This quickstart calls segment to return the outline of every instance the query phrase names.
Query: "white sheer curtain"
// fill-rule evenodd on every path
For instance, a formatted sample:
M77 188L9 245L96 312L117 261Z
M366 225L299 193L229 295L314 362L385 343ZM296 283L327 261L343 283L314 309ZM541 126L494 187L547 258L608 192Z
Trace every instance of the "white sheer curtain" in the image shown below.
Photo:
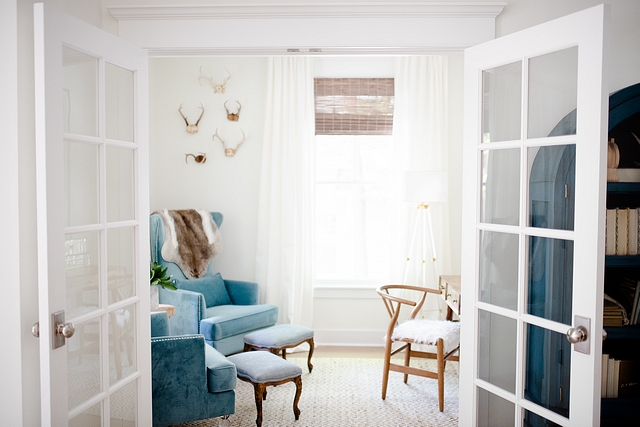
M313 297L311 265L312 207L312 152L314 132L313 60L306 57L273 57L268 59L267 100L261 171L257 249L256 258L256 281L260 284L265 302L275 304L279 307L279 323L294 323L312 328L313 314Z
M446 56L397 57L395 65L395 101L393 131L395 153L396 186L402 189L404 171L430 170L435 171L446 171L447 161L446 155L448 95L447 66L448 60ZM436 274L449 270L449 226L446 203L430 204L437 258L436 265L427 259L427 287L437 288ZM399 208L395 232L404 237L397 240L394 250L399 261L393 274L394 279L401 282L405 264L405 259L408 254L410 233L417 211L415 204L410 204L404 201L399 190L398 199L394 201ZM437 299L431 298L432 303L423 310L424 317L439 317L440 303ZM410 262L410 269L407 282L415 284L421 267L419 262ZM433 270L437 265L437 272Z

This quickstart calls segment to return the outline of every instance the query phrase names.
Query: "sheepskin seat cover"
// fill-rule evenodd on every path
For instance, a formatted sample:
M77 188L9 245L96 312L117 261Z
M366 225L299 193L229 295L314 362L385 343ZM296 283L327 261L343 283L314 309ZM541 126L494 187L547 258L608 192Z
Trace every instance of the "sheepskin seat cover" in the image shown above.
M460 342L460 323L456 322L425 319L413 319L405 322L395 327L392 336L392 341L400 341L404 339L409 339L418 344L431 345L436 345L438 339L442 337L444 346L444 353L446 354L458 347Z

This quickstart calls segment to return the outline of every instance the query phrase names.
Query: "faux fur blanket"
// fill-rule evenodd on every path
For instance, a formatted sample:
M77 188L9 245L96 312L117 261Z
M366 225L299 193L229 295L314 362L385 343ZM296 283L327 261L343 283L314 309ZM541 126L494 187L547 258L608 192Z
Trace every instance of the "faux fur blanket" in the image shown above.
M218 229L209 212L202 210L165 210L159 212L165 225L165 239L161 251L162 256L165 260L176 263L182 270L186 277L190 279L202 277L206 272L211 259L220 253L222 249L222 239Z
M413 339L416 343L428 345L436 345L438 339L442 337L443 341L445 354L459 346L460 340L460 336L459 332L460 326L459 322L444 321L424 319L417 319L407 321L395 327L392 336L392 340L401 340L406 338Z

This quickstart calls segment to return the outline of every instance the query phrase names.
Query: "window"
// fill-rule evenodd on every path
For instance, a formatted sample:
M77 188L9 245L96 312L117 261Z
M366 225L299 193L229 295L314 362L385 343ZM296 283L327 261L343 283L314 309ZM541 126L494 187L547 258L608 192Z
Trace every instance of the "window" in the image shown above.
M315 177L315 231L314 248L315 284L344 284L355 285L378 284L388 281L391 263L389 222L391 205L390 200L393 151L392 131L393 113L393 79L315 79L316 116Z

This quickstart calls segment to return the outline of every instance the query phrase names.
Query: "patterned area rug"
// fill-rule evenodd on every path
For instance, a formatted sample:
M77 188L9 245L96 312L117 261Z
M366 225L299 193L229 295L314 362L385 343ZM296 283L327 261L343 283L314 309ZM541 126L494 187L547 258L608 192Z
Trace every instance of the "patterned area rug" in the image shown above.
M352 426L389 427L436 426L441 427L458 426L458 362L450 362L446 364L445 385L445 412L438 411L437 381L432 379L410 376L407 384L403 384L403 374L395 372L390 372L386 401L381 399L382 359L372 358L313 358L314 371L309 375L305 358L291 356L287 359L303 368L303 387L299 405L301 412L299 421L295 421L293 412L294 384L290 383L268 388L267 400L263 402L263 427L339 427ZM252 384L238 380L236 391L236 412L226 421L216 418L182 424L179 427L255 426L256 411ZM435 360L418 359L414 365L435 369Z

